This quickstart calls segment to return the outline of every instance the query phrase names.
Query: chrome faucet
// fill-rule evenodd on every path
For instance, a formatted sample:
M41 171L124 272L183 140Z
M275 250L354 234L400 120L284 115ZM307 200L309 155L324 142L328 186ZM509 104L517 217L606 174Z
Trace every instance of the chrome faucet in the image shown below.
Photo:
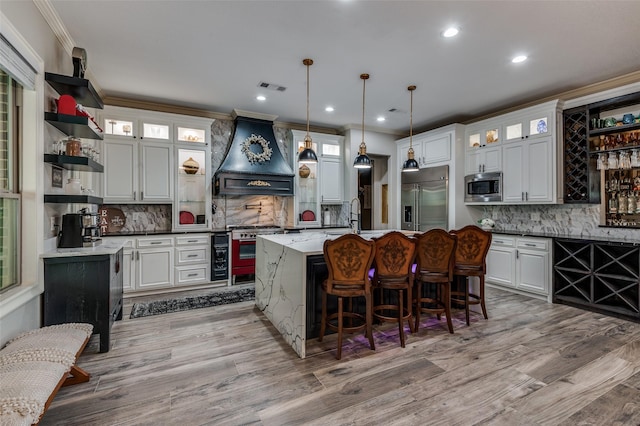
M353 233L354 232L360 235L361 231L361 206L360 201L358 197L354 197L350 203L350 227ZM357 211L355 212L356 216L356 219L353 219L354 212L353 207L353 202L357 200ZM356 224L356 228L354 228L354 221Z

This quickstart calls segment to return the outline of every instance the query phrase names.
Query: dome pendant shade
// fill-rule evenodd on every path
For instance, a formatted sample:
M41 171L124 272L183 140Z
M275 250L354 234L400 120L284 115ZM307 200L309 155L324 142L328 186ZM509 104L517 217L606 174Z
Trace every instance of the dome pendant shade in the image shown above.
M414 172L419 170L419 166L417 162L414 157L414 151L412 147L412 122L413 100L413 92L416 88L416 85L412 85L408 87L411 95L410 114L410 146L408 150L408 159L403 163L402 172Z
M402 172L414 172L419 170L419 166L417 162L414 158L414 152L412 148L409 148L408 155L408 159L403 163Z
M307 95L306 112L307 116L306 125L306 134L304 142L304 150L299 153L298 160L300 163L305 164L317 163L318 161L316 153L312 150L312 139L309 133L309 68L313 63L313 59L304 59L303 62L307 69Z
M365 126L364 128L365 108L365 88L366 80L369 79L369 74L361 74L360 77L363 81L363 97L362 120L362 141L359 147L359 152L358 156L354 160L353 166L358 169L368 169L372 167L371 159L366 155L366 145L364 140Z

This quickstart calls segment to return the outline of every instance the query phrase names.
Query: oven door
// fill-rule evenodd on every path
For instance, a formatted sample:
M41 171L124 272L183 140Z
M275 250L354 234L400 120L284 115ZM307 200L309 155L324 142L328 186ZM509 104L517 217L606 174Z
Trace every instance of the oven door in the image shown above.
M255 274L255 253L256 239L234 239L232 242L232 274L234 275Z

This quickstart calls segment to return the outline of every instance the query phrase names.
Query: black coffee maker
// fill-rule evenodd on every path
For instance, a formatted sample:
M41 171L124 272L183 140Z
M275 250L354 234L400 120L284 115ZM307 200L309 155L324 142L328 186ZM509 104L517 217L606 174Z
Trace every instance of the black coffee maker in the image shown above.
M79 213L70 213L68 214L64 214L62 220L62 227L58 242L58 248L64 248L83 247L83 214Z

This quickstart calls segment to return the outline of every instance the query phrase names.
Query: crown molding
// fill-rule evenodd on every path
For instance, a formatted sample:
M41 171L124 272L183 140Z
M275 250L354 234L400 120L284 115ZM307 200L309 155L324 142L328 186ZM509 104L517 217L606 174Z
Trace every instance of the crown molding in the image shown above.
M136 100L110 96L102 98L105 105L153 111L170 113L200 117L223 120L233 120L231 114L218 113L206 110L161 103L157 102Z

